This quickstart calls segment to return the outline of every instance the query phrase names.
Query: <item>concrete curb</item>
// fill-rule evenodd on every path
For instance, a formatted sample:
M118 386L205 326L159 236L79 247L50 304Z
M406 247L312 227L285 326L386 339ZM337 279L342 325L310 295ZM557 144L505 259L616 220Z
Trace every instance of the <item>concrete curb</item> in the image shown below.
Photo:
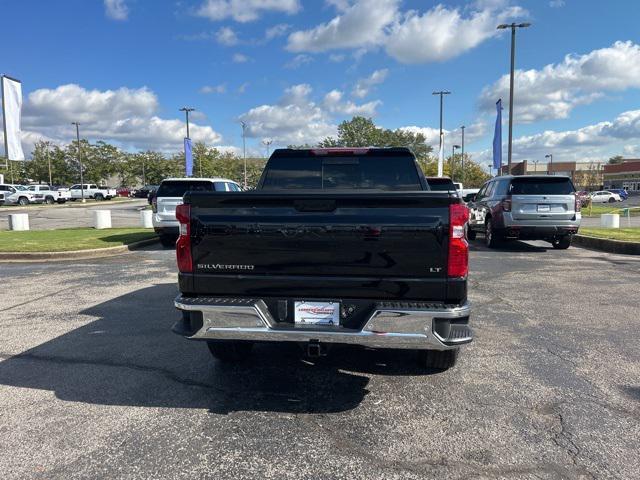
M80 250L60 252L0 252L0 262L24 262L70 260L98 258L122 254L146 246L159 242L159 238L155 237L149 239L143 240L126 245L94 249Z
M636 242L628 242L581 235L575 235L571 243L576 246L603 251L611 253L631 255L640 255L640 243Z

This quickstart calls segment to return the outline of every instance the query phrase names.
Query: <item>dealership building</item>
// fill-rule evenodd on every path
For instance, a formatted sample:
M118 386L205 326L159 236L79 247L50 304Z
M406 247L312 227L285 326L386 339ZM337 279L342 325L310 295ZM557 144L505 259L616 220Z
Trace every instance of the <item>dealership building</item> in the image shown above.
M577 188L588 190L597 190L602 188L604 181L604 173L607 166L606 162L553 162L552 164L526 160L512 164L512 175L564 175L570 177ZM502 175L507 174L507 166L503 164L502 171Z
M608 164L604 166L603 178L604 188L607 189L625 189L629 191L640 191L640 159L627 159L622 161L622 163Z

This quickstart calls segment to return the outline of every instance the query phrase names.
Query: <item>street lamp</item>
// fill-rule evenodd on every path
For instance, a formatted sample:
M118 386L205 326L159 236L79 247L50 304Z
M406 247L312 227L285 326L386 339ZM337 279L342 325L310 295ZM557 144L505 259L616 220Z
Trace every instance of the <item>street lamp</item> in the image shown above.
M442 177L443 173L442 171L443 169L442 161L440 157L440 153L444 151L443 123L443 96L451 93L450 91L446 91L440 90L442 91L433 91L432 95L440 95L440 126L439 149L438 174L438 177Z
M189 121L189 113L195 110L196 109L188 107L184 107L179 109L179 111L185 112L186 120L186 131L187 133L186 138L190 138Z
M553 157L553 155L552 154L549 154L545 155L545 158L549 158L550 160L550 161L547 168L547 174L552 174Z
M49 147L50 149L50 143L49 141L45 141L44 140L43 145L46 149L46 155L48 166L49 182L49 186L51 187L53 182L52 181L52 174L50 156Z
M460 149L460 145L452 145L452 153L450 165L450 175L452 182L454 178L455 154L456 149Z
M512 138L513 116L513 106L514 84L515 53L515 40L516 28L526 28L532 25L529 23L521 23L519 24L513 23L511 24L502 24L497 27L497 29L504 29L511 28L511 55L510 78L509 116L508 148L508 174L511 174L512 154Z
M465 160L464 155L464 138L465 128L467 128L463 125L459 128L461 128L462 139L461 144L461 159L462 177L461 182L464 186L465 179L464 160Z
M80 123L78 122L71 122L72 125L75 125L76 129L77 139L77 150L78 160L80 168L80 175L81 197L81 202L84 203L86 202L84 195L83 171L83 167L81 159L81 151L79 131L79 127Z
M246 191L247 187L247 169L246 148L246 130L247 124L243 121L241 121L242 132L243 148L244 170L244 188Z
M262 143L266 146L267 155L267 159L269 158L270 152L270 146L273 142L273 140L271 139L263 139Z
M540 162L537 160L535 160L533 161L534 165L534 173L538 174L537 173L537 164Z

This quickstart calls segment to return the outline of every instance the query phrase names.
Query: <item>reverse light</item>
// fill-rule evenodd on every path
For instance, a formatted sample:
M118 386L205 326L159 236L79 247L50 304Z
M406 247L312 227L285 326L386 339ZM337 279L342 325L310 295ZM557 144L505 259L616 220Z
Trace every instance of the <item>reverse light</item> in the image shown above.
M191 223L190 204L181 204L176 207L176 218L179 223L179 237L176 243L176 254L178 270L183 273L189 273L193 272L193 263L191 249L190 226Z
M152 211L153 213L157 213L157 197L155 196L153 196L151 200Z
M575 212L580 212L581 210L581 203L582 203L578 195L576 193L575 198Z
M449 245L447 267L447 273L448 277L455 278L466 277L468 273L468 243L466 237L466 225L469 219L469 210L465 204L452 204L449 208L450 225L449 228Z

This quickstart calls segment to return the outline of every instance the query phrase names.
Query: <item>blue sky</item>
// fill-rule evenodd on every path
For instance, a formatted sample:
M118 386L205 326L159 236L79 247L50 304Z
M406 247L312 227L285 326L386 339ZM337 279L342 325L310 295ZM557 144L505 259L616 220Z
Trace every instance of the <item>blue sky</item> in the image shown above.
M26 151L39 137L65 143L72 137L71 120L81 120L83 133L93 141L104 139L129 150L146 149L179 150L184 133L183 118L178 109L185 104L194 107L192 138L227 149L241 146L239 120L248 124L250 150L259 150L263 139L273 139L274 146L312 142L332 133L339 122L356 114L374 117L377 124L390 128L410 128L425 132L431 144L437 144L438 102L432 90L451 89L445 105L446 144L459 143L458 125L467 125L467 150L488 161L493 130L495 99L509 99L505 87L509 64L509 33L494 30L498 22L527 21L534 25L518 33L515 129L515 157L542 160L548 151L557 160L605 159L612 154L640 157L640 50L637 25L640 2L587 0L487 0L438 2L402 0L70 0L54 2L0 0L2 17L16 20L2 25L6 43L0 61L0 72L21 79L25 95L23 138Z

